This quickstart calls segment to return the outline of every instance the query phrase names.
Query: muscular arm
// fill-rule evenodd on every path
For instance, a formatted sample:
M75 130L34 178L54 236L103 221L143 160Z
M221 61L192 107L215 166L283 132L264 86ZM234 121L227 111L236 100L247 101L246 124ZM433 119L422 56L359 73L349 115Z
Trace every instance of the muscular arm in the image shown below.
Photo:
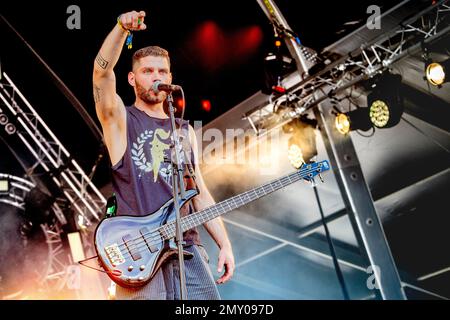
M124 104L121 99L116 93L116 78L113 70L119 58L127 36L127 31L116 24L104 41L94 61L93 74L93 93L97 116L102 126L105 142L108 149L112 164L117 163L120 159L125 151L126 147L126 117ZM145 16L146 13L134 11L123 15L122 23L131 29L135 27L138 15ZM141 29L145 29L145 25L142 26ZM132 21L134 17L136 21Z
M218 272L222 272L222 267L225 266L225 272L217 281L217 283L224 283L230 279L234 272L235 263L231 245L225 227L221 218L218 217L203 224L203 225L207 231L214 240L220 249L218 261ZM196 182L201 193L193 198L193 204L196 211L199 211L216 203L205 184L198 164L197 143L194 130L190 125L189 130L190 139L194 153L194 156L196 160L195 168L196 176Z

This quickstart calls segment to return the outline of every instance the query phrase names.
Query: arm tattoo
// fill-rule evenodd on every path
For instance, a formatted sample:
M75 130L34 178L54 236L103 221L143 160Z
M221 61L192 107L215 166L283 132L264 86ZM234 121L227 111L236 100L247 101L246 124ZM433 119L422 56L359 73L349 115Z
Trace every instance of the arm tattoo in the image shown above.
M95 60L100 67L104 69L106 69L106 68L109 63L110 62L106 60L99 54L101 53L99 53L96 58Z
M94 84L93 90L94 92L94 99L95 103L98 103L100 100L100 91L101 89L97 86Z

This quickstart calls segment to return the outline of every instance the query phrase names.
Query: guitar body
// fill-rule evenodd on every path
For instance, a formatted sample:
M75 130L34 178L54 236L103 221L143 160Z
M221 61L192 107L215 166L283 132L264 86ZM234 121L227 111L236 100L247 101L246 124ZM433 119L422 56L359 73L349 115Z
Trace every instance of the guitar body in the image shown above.
M103 219L96 228L95 235L95 247L101 264L110 278L119 285L125 287L139 287L144 285L149 282L164 262L171 258L177 257L178 251L177 247L173 239L166 240L160 229L161 226L175 220L175 212L172 198L159 209L153 213L143 216L116 216ZM198 193L194 190L190 190L186 192L186 199L180 200L180 208ZM193 256L185 250L185 258L188 259Z

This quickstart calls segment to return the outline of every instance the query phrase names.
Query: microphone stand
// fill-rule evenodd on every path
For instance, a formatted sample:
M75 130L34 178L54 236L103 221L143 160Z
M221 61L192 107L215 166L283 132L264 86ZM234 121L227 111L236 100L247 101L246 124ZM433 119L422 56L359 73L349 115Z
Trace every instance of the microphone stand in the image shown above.
M175 152L171 152L171 160L173 172L172 177L173 202L176 215L176 225L175 223L176 230L175 241L178 248L179 269L180 287L180 294L181 300L187 300L187 295L184 260L183 247L184 243L181 223L180 206L180 199L185 199L185 189L180 154L180 142L176 128L172 94L168 91L167 98L172 134L171 150ZM175 159L173 159L173 155L175 155Z

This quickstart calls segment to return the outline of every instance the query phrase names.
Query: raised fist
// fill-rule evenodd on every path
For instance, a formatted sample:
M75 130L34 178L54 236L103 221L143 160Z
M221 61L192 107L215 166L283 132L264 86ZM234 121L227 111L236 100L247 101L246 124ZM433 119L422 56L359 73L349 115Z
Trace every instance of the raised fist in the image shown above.
M124 13L120 15L119 19L122 26L126 29L132 31L136 31L145 30L146 28L146 24L145 26L144 21L146 13L143 11L132 11L130 12Z

